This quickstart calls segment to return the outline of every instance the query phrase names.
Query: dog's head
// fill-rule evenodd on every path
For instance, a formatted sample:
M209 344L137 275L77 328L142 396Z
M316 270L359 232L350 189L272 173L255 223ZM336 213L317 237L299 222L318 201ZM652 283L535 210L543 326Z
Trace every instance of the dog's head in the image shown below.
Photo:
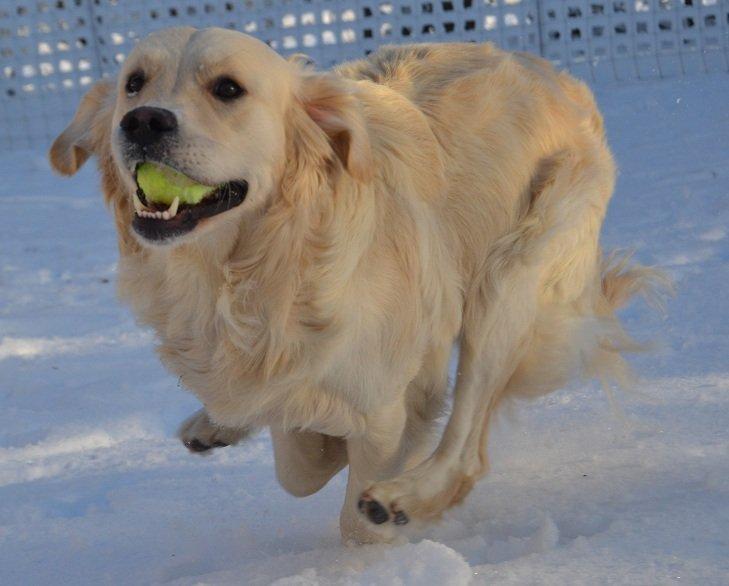
M240 219L244 214L259 210L278 198L292 198L303 185L316 190L316 181L302 180L301 173L317 176L338 170L362 181L371 171L370 148L360 106L353 94L354 83L304 69L298 60L287 61L255 38L228 30L179 28L156 33L139 43L127 59L117 81L99 81L84 98L72 122L55 141L49 154L53 168L64 174L74 174L91 154L101 159L107 193L129 214L127 220L138 240L147 245L176 244ZM143 163L152 163L160 173L171 173L205 194L199 201L180 197L150 198L138 181L138 170Z

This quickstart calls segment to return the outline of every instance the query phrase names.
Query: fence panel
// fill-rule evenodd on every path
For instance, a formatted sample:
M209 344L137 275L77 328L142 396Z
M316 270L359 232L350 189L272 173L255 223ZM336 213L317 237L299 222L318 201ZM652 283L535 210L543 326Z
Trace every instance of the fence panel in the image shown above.
M60 2L4 1L0 7L0 150L30 147L47 140L49 129L57 127L59 120L68 119L88 85L102 74L95 49L96 41L91 20L91 5L84 0Z
M540 0L542 56L588 80L615 80L646 79L712 71L727 71L729 64L729 2L725 0Z
M152 31L171 26L222 26L257 36L285 55L298 52L306 53L321 67L363 56L385 43L464 41L491 41L506 49L535 52L591 82L647 79L729 69L729 0L201 0L1 0L0 19L0 151L44 145L70 117L81 95L96 78L114 75L136 42Z

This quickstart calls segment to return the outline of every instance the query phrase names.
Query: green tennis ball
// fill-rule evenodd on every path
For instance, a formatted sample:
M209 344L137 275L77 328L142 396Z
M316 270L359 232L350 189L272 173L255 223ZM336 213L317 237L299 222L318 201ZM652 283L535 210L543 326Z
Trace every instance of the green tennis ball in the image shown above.
M181 203L192 205L199 203L203 198L214 190L216 186L208 186L197 183L182 173L168 167L147 162L140 165L137 169L137 183L144 193L148 201L170 205L177 196Z

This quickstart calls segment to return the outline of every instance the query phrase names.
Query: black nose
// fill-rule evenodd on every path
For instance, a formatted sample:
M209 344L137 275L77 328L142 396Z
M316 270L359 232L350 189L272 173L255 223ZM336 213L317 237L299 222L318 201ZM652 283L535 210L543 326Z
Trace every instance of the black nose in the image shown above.
M140 107L128 112L121 120L120 126L128 140L141 146L146 146L154 143L158 141L166 135L177 128L177 120L174 114L170 111L165 109L153 107Z

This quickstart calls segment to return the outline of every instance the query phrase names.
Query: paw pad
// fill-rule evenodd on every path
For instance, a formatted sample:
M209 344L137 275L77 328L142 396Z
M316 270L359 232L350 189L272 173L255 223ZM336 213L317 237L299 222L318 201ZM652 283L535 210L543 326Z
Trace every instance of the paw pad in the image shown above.
M198 453L207 451L207 450L211 449L211 446L202 443L202 442L195 438L196 439L188 440L184 441L185 447L192 452Z
M212 445L208 445L202 442L199 439L195 438L190 440L185 440L183 443L187 449L191 452L196 453L201 453L206 452L214 448L227 447L229 444L219 441L215 441Z
M358 506L359 510L373 523L379 525L389 521L389 514L385 508L378 502L373 500L360 499Z

